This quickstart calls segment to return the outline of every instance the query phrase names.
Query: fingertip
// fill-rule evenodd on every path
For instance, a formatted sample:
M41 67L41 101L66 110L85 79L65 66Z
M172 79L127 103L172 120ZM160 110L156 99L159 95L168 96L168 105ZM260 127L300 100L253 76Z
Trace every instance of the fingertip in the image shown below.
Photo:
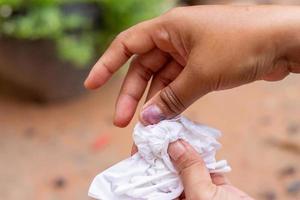
M213 173L211 174L210 175L212 180L215 185L221 185L230 184L230 183L227 178L226 178L224 174L218 173Z
M96 89L100 87L106 83L111 77L112 76L112 72L110 71L105 67L102 66L104 65L99 64L99 60L93 67L85 81L84 84L87 89Z
M84 86L86 89L90 89L91 90L96 88L91 84L91 83L88 78L84 81Z
M122 128L126 127L129 123L129 121L122 120L115 118L114 119L113 124L118 127Z
M177 140L179 141L176 141L172 143L171 142L168 148L168 152L173 161L175 161L175 164L177 160L186 153L186 149L184 145L182 144L182 140Z
M185 141L181 139L170 144L168 149L168 153L171 158L174 165L180 173L183 180L185 184L189 184L189 182L193 182L192 179L196 180L200 177L204 180L210 182L211 182L211 179L209 173L207 169L204 161L198 152L189 144ZM194 177L197 176L197 178Z
M114 117L113 124L118 127L123 128L127 126L130 122L132 118L132 116L133 115L124 113L125 115L119 113L123 113L118 110L117 109L114 115Z
M132 98L128 95L121 95L118 100L116 106L116 108L114 118L114 125L115 125L119 127L126 127L129 123L133 117L136 109L137 105L138 102Z
M144 126L151 125L149 123L144 120L142 116L142 111L139 115L139 119L140 123L144 125Z
M134 143L131 150L131 156L132 156L139 151L138 150L138 149L136 145Z
M181 140L181 142L189 152L192 152L196 154L197 156L198 154L199 153L195 150L191 144L184 140Z
M166 118L161 110L157 105L153 104L145 106L144 107L141 112L139 118L140 116L140 121L145 125L156 124L165 119L167 119Z
M91 72L88 76L84 82L84 87L87 89L93 90L99 88L101 85L100 80L99 82L100 78L98 78L94 77L94 74L91 70Z

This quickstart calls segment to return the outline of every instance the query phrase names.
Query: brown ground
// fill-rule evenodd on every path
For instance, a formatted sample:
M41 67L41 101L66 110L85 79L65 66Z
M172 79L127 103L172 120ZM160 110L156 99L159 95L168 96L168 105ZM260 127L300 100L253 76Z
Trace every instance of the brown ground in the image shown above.
M53 105L37 105L32 103L20 102L8 97L0 97L0 161L0 199L11 200L21 199L26 200L33 200L88 199L87 191L92 178L99 172L129 155L131 143L131 131L134 123L124 129L115 128L111 123L115 98L117 94L120 81L117 77L101 90L72 101ZM300 189L295 182L300 180L300 77L293 76L288 79L279 83L268 83L260 82L233 90L211 94L203 98L189 108L186 114L192 119L216 127L223 131L224 135L222 139L223 148L219 153L219 157L226 158L234 170L228 175L234 184L258 199L300 200L300 196L295 195Z

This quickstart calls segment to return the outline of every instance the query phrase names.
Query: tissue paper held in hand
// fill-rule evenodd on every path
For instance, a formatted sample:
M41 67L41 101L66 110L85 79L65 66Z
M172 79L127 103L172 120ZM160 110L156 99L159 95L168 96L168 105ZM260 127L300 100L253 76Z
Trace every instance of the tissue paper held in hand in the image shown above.
M94 198L104 200L173 200L180 196L183 191L183 187L179 176L171 161L167 151L169 143L173 142L179 139L183 139L192 145L201 155L210 173L222 173L229 172L231 169L225 160L219 161L215 159L216 152L221 146L217 139L221 134L219 131L209 127L195 123L182 116L174 119L162 121L155 125L144 126L138 123L134 129L133 137L134 141L138 148L138 153L129 158L122 161L113 166L96 176L91 185L89 191L89 195Z

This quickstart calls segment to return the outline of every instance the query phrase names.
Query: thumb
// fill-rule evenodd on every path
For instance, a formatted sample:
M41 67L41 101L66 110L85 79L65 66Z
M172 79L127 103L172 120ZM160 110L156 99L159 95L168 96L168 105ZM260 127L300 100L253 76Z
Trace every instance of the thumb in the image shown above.
M212 182L211 177L208 171L204 162L199 153L194 150L193 147L183 140L179 140L170 144L169 147L168 152L172 160L174 165L177 169L181 177L184 188L186 198L188 199L192 196L198 199L210 199L215 193L217 188Z
M206 89L206 84L201 84L199 78L192 71L188 69L188 65L177 78L167 86L161 90L146 103L143 107L140 116L140 120L144 125L155 124L161 121L161 120L173 118L181 113L199 97L204 95L210 91Z

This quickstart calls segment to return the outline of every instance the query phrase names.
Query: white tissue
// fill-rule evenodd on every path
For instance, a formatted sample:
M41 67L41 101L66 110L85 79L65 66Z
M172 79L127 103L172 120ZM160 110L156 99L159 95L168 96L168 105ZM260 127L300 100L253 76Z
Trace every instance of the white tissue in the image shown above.
M89 191L89 196L97 199L104 200L172 200L177 198L183 191L183 187L178 174L171 161L167 151L169 143L173 142L179 139L183 139L192 145L201 155L210 173L222 173L229 172L231 169L225 160L216 162L215 156L216 152L221 146L216 139L222 135L219 131L209 127L195 123L182 116L171 120L165 120L155 125L145 126L139 123L134 127L133 139L138 148L138 153L129 158L122 161L113 166L96 176L91 185Z

